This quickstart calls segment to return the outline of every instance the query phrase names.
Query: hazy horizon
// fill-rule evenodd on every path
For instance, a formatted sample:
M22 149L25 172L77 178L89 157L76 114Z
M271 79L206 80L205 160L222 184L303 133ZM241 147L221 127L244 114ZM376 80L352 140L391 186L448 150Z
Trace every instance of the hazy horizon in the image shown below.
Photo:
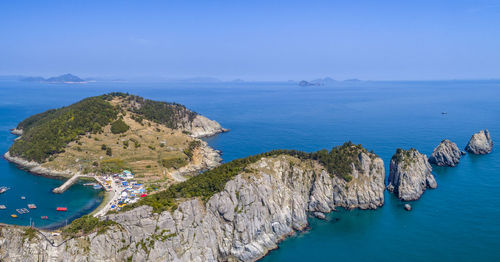
M180 79L198 77L211 77L229 81L236 79L248 81L296 81L330 77L337 80L351 79L396 81L409 80L500 79L500 18L500 4L493 1L419 1L414 3L394 1L355 1L347 3L340 1L260 1L245 2L221 1L210 2L199 1L155 1L151 2L97 1L18 1L0 3L0 61L0 75L54 76L70 73L83 77L102 77L132 79L143 78Z

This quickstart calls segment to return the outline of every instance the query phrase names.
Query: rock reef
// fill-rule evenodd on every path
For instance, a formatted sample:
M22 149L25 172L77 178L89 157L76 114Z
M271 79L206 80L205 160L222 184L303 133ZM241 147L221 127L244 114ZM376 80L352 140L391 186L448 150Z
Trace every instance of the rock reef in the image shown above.
M432 168L429 163L426 155L420 153L415 149L406 150L398 149L391 159L390 166L390 171L387 189L394 194L400 199L404 201L411 201L419 199L421 195L425 192L426 188L436 188L437 184L432 173Z
M474 154L487 154L491 152L493 145L493 143L489 132L486 128L477 133L473 134L473 135L469 141L465 149L467 151Z
M384 203L384 167L382 159L360 152L359 157L361 164L352 172L353 179L349 182L337 176L329 174L318 162L311 160L300 160L294 157L283 155L261 159L250 165L227 183L222 191L213 195L205 202L199 199L188 199L180 203L174 211L164 211L159 214L153 213L151 207L144 206L122 213L109 215L106 219L117 221L117 225L103 232L98 232L64 241L62 236L46 236L49 240L54 241L54 246L39 234L28 240L20 227L0 226L0 257L8 261L185 261L254 261L265 255L269 250L277 248L277 243L307 226L308 213L333 211L337 207L366 209L376 208Z
M456 166L459 162L462 154L456 144L446 139L441 141L441 143L435 148L433 152L429 158L429 162L438 166L448 166L452 167Z

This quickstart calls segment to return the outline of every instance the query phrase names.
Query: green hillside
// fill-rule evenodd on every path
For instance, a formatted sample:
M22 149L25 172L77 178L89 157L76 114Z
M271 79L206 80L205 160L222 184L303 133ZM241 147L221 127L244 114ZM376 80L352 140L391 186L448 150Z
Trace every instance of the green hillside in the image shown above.
M52 155L63 152L67 144L88 133L102 133L103 127L113 123L112 128L113 133L121 133L127 131L128 127L117 117L131 112L134 120L140 123L145 119L161 124L173 129L181 128L193 120L197 114L178 104L148 100L141 97L124 93L111 93L85 99L72 105L57 109L53 109L29 117L18 124L17 129L23 130L23 134L9 149L10 155L21 157L27 160L39 162L44 162ZM120 104L112 103L113 98L119 98Z

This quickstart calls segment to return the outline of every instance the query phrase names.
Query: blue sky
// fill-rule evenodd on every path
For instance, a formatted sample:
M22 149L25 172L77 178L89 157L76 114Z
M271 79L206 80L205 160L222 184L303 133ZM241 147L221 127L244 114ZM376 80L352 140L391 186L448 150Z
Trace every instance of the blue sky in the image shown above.
M355 78L377 80L479 79L486 78L500 78L500 1L289 1L74 1L21 1L0 1L0 75L17 74L50 76L69 72L83 76L97 76L128 77L150 76L180 78L184 77L207 76L224 79L267 80L310 79L327 76L337 79Z

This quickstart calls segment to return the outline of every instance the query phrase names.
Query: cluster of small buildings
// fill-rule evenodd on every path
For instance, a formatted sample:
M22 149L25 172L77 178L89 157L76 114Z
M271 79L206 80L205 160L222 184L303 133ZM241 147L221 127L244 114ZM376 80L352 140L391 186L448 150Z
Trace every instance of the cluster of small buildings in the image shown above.
M121 174L115 174L106 178L105 181L105 186L107 190L114 190L115 196L111 202L111 210L120 210L123 206L137 202L141 197L147 196L147 192L143 185L134 180L134 176L133 173L125 169Z

